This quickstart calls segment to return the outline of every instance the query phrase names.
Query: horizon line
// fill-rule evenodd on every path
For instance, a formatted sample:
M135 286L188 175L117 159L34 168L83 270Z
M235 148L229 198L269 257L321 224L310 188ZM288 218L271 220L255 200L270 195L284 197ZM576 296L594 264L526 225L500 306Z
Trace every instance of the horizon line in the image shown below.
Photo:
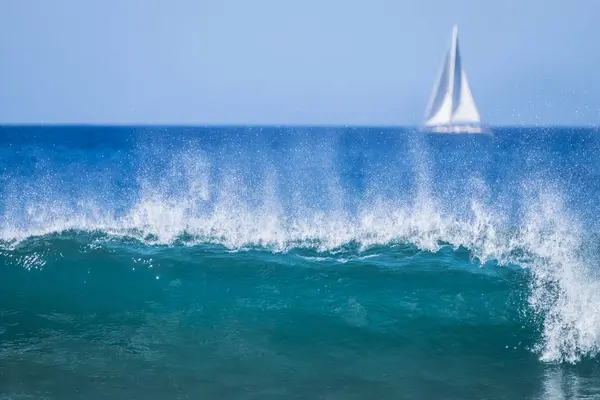
M236 123L231 124L201 123L60 123L56 122L50 123L34 123L0 122L0 128L7 127L114 127L124 127L122 128L145 127L174 128L339 128L381 128L385 129L404 128L412 128L417 129L422 125L418 124L330 124L276 124L268 123L264 124L246 123L248 124ZM528 129L535 128L539 129L550 128L578 128L599 129L600 125L555 124L500 124L496 125L488 125L492 128L506 129L509 128L523 128Z

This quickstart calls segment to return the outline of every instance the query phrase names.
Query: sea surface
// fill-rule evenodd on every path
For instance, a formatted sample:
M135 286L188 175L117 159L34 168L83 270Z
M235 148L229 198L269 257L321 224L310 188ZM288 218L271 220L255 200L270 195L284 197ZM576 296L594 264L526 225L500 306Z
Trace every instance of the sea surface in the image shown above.
M600 399L600 130L580 128L496 128L493 136L427 135L408 128L261 127L0 127L0 399Z

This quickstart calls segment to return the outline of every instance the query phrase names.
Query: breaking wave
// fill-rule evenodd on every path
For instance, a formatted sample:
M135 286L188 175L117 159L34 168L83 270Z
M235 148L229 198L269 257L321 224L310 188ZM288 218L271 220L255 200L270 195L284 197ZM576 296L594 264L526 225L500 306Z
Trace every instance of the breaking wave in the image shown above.
M260 140L243 149L240 141L223 141L223 146L208 150L188 138L181 147L164 146L164 139L155 139L152 147L136 144L125 158L113 149L95 149L93 155L102 161L89 162L91 151L74 154L59 162L57 153L38 157L32 170L21 169L4 177L0 258L26 268L47 268L65 248L56 242L83 241L86 247L129 246L139 255L152 248L168 250L211 246L227 255L244 250L288 257L299 255L304 262L360 260L364 263L376 263L379 256L391 255L388 267L399 268L404 255L393 252L399 246L411 246L433 258L450 247L455 253L464 251L482 273L490 269L513 268L527 274L525 323L540 333L532 349L543 361L572 363L596 356L600 350L600 280L597 260L598 242L573 208L564 184L539 168L539 163L528 164L535 172L512 178L501 188L476 168L477 158L458 164L459 154L452 162L460 166L440 174L432 158L435 154L425 142L409 138L396 159L390 153L367 156L368 146L348 147L345 155L355 161L340 160L335 139L316 142L309 134L286 146L282 156L280 147L270 147ZM402 264L402 268L420 268L416 265ZM463 150L463 154L473 153L473 147Z

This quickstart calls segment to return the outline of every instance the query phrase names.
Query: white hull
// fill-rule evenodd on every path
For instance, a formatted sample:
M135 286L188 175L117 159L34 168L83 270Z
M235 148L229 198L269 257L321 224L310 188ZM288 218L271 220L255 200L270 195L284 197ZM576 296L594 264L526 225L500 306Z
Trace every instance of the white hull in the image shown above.
M489 129L486 128L480 125L441 125L437 126L421 126L420 131L428 133L445 134L490 134Z

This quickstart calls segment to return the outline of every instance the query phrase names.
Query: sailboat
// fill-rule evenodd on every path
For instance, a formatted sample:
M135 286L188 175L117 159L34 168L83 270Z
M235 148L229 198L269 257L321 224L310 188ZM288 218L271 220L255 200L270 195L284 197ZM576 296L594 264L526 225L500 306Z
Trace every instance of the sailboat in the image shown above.
M437 133L459 133L476 134L489 133L487 128L481 124L480 116L474 101L462 63L458 43L458 29L455 24L452 31L452 39L450 48L446 54L426 110L425 120L421 128L421 131Z

